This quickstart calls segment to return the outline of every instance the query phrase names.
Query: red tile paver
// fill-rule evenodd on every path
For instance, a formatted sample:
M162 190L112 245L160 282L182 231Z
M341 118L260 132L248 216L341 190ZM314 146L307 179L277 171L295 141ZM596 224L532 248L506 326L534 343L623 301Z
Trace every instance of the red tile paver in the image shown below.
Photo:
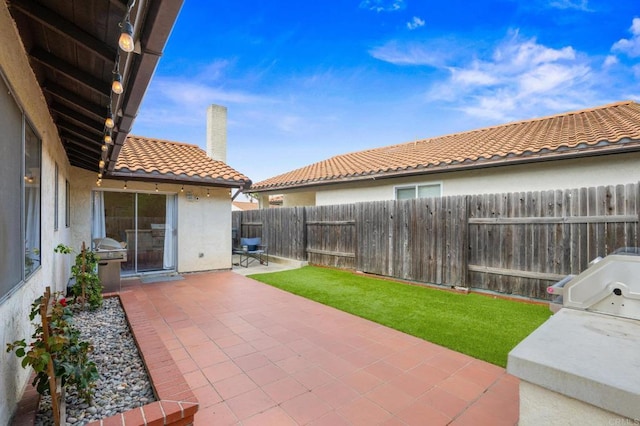
M501 368L371 322L257 282L231 271L185 275L182 281L141 285L135 280L125 281L124 286L145 309L151 327L163 340L167 348L167 356L175 361L174 373L182 374L201 405L194 418L196 426L221 425L333 425L516 425L518 420L518 380ZM167 360L150 356L154 363L161 367Z

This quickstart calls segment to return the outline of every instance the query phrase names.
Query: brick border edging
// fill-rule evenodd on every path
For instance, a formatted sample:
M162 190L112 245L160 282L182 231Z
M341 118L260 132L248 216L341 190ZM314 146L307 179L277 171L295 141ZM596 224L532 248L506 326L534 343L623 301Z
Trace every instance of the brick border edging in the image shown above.
M89 423L88 426L109 426L113 425L140 426L152 426L161 425L184 426L193 424L195 414L199 407L197 399L191 390L163 342L150 324L147 316L131 291L124 292L104 294L104 297L119 297L126 318L142 359L144 363L156 396L159 400L143 406L96 421ZM36 373L32 373L12 421L14 425L30 426L34 424L40 397L35 388L30 385Z
M194 417L199 407L197 399L190 388L168 350L150 323L149 319L132 292L125 291L112 295L119 297L124 312L141 357L145 365L158 401L109 417L88 424L88 426L109 426L113 425L142 426L147 425L151 426L164 425L180 426L193 424Z

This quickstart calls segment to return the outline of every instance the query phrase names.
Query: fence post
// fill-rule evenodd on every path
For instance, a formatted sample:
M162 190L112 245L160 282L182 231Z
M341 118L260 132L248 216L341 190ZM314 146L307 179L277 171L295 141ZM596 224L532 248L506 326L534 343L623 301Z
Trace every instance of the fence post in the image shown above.
M462 286L466 288L470 287L469 273L468 268L469 260L470 256L469 225L470 210L469 195L465 195L464 198L465 225L463 228L463 235L462 239L463 243L462 266L463 269L462 274Z
M308 237L307 216L307 207L301 207L302 211L301 216L301 223L300 228L302 231L301 241L301 245L302 253L297 255L303 260L308 262L309 256L307 250Z

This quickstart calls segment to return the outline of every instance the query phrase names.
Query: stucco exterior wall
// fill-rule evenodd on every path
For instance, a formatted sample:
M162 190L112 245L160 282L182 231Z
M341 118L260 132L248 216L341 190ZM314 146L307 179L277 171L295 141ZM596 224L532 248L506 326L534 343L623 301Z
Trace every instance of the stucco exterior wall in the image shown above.
M497 167L394 179L372 180L358 183L320 186L303 192L284 192L284 203L289 206L310 204L294 204L299 200L310 199L316 190L315 197L316 205L325 205L395 199L395 186L442 183L443 196L560 189L640 182L640 152L604 156Z
M177 272L191 272L231 268L231 200L229 189L211 188L207 197L207 188L187 185L178 184L158 184L159 193L177 195ZM91 190L104 190L123 191L124 181L104 179L100 187L96 186L97 174L73 167L72 194L72 221L74 225L73 240L74 247L79 247L84 240L87 244L91 239ZM142 182L128 181L127 192L146 192L155 193L155 184ZM187 194L193 194L189 199Z
M206 189L193 189L194 198L190 200L182 193L178 196L178 272L189 272L209 270L228 269L232 267L231 251L232 247L231 234L231 201L228 189L218 188L209 189L210 197L206 197Z
M299 192L297 193L293 193L287 194L287 196L283 198L283 207L304 206L312 206L316 205L316 193L312 192Z
M537 385L524 381L520 381L520 409L519 426L532 426L547 425L551 426L576 425L629 425L638 424L639 419L629 419L583 402L549 390Z
M50 116L43 96L29 65L27 57L5 2L0 2L0 73L5 78L14 97L38 135L42 139L41 246L41 267L8 297L0 303L0 396L0 424L9 424L23 390L27 384L30 370L21 368L19 359L13 354L5 352L6 344L24 338L29 339L33 331L28 317L31 304L36 297L42 295L46 286L51 286L53 291L62 290L66 287L70 264L67 256L54 254L53 249L58 243L69 243L71 230L65 227L64 218L64 183L70 167ZM58 230L54 232L55 178L55 167L57 163L59 172L59 215Z

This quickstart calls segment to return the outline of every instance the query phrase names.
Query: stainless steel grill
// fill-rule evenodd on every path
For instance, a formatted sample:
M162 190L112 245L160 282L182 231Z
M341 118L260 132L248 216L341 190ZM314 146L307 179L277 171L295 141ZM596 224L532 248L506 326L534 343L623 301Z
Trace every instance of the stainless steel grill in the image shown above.
M603 258L598 258L591 262L589 267L577 276L570 275L553 286L547 288L547 292L553 296L549 307L554 312L563 307L613 315L626 318L640 319L640 248L622 248Z
M121 288L121 278L120 273L121 267L121 263L127 261L127 249L119 242L110 238L103 238L94 240L95 251L99 258L98 267L98 274L103 286L103 292L119 292Z

